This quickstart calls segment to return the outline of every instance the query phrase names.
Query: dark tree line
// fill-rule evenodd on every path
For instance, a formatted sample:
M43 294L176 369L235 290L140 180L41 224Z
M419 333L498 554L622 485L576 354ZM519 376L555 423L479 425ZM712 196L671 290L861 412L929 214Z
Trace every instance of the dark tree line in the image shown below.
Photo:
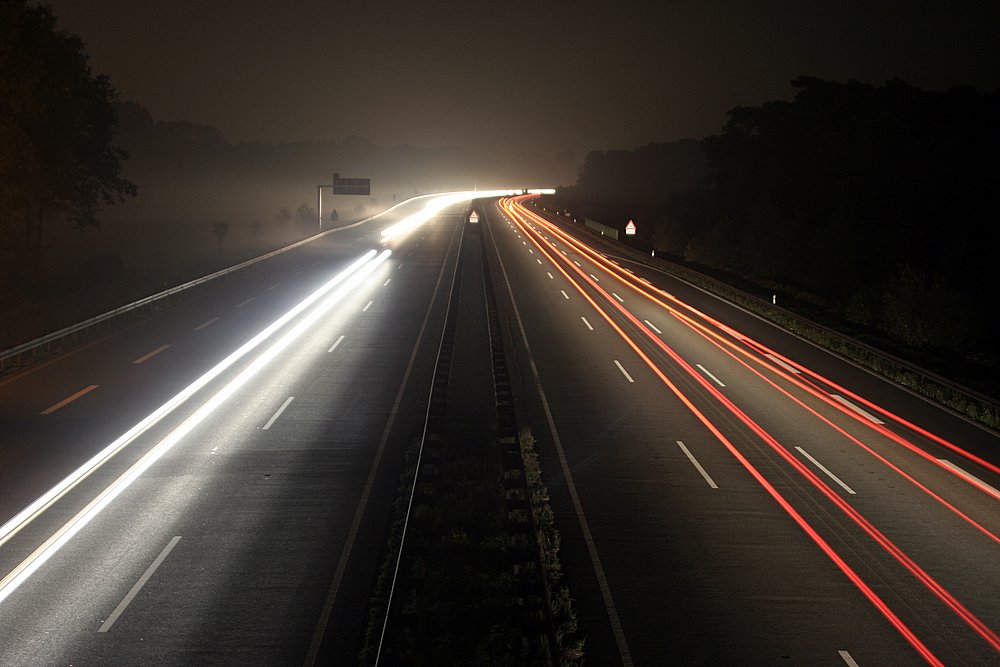
M117 140L132 153L144 157L152 156L185 155L196 157L204 157L229 145L219 129L213 126L185 121L155 121L148 109L133 101L125 101L117 104L116 111L119 121Z
M1000 92L986 93L970 88L954 88L944 92L927 92L894 79L877 88L854 81L841 84L803 76L794 81L795 99L733 109L720 133L701 140L708 174L694 187L670 194L652 179L641 199L656 224L655 247L690 261L814 295L842 318L876 329L909 346L970 352L993 338L998 321L996 292L1000 277L997 194L1000 190ZM576 195L580 200L608 198L590 183L601 173L589 159L581 171ZM641 151L635 151L620 173L643 172Z
M663 202L664 197L672 193L688 189L696 185L705 173L705 158L698 141L688 139L665 144L652 143L632 151L619 150L593 151L586 156L578 177L576 189L586 194L589 199L633 206L642 209L654 208Z
M388 204L416 194L463 186L472 188L477 162L473 153L460 148L426 148L410 146L381 147L362 137L351 137L340 140L289 142L230 141L214 126L185 121L157 120L144 106L127 100L116 107L120 121L117 142L130 153L129 176L142 184L143 194L129 208L146 220L164 224L179 220L214 220L220 217L254 219L272 216L275 209L288 202L309 202L316 207L316 184L329 183L335 170L349 177L370 177L378 200ZM358 215L379 203L373 199L358 198L334 200L324 191L324 218L337 206L344 215ZM315 211L308 222L316 224Z
M127 155L113 145L116 120L114 105L117 95L108 77L92 74L82 42L75 36L58 31L51 9L21 0L4 0L0 5L0 211L0 256L3 266L0 279L29 270L41 252L45 225L67 220L78 227L96 226L100 206L116 203L136 193L136 187L122 176L122 162Z

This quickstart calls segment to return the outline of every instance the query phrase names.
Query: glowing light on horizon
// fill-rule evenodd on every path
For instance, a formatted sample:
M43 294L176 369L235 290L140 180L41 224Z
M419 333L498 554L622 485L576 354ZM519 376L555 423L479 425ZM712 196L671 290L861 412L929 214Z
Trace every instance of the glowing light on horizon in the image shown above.
M394 238L407 233L420 226L452 205L475 199L519 195L523 190L492 190L482 191L472 190L434 195L432 199L426 203L422 210L406 218L382 231L381 236L387 240ZM529 192L541 194L554 194L555 189L544 189L540 190L529 190Z

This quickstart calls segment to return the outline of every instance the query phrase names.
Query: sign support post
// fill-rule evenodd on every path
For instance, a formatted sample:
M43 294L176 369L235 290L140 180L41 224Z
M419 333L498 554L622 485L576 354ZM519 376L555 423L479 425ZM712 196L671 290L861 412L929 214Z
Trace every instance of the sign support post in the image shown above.
M370 196L370 178L341 178L339 173L334 172L331 184L321 184L317 185L317 212L319 228L321 231L323 226L322 207L322 188L331 188L333 195L357 195Z

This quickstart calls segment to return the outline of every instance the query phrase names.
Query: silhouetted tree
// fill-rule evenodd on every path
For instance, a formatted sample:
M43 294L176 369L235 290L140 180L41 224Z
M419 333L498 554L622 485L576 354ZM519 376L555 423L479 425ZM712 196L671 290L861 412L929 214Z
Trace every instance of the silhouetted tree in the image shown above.
M153 136L157 149L167 154L178 154L200 156L210 155L228 145L219 130L213 126L195 123L183 121L160 121L155 124Z
M121 164L127 154L112 145L116 120L114 105L117 94L107 76L92 74L80 38L57 30L52 9L22 0L5 0L0 6L0 101L3 110L0 116L0 217L1 252L30 266L41 253L44 225L57 219L68 219L79 227L96 226L98 209L136 195L136 186L121 176Z
M578 174L577 189L586 194L587 198L608 202L619 202L644 209L655 209L660 207L672 193L684 191L696 185L705 173L705 159L699 143L692 138L669 143L652 143L632 151L619 150L593 151L588 153Z
M229 222L217 222L212 224L212 234L216 237L219 249L221 250L221 246L229 231Z
M841 83L801 76L792 82L795 98L733 108L721 132L700 141L708 172L696 187L679 188L657 210L655 196L671 179L656 164L672 164L661 147L589 153L570 194L584 201L589 210L607 210L623 219L627 209L644 206L658 212L657 246L693 262L768 283L778 282L852 321L879 329L906 345L966 352L988 339L1000 322L996 285L1000 283L1000 263L995 259L1000 237L994 200L1000 189L1000 91L986 93L962 86L941 92L923 91L896 79L877 87L854 81Z
M288 207L281 207L275 215L275 219L279 226L284 228L292 219L292 215Z
M708 196L714 200L716 219L737 219L745 241L756 240L756 252L746 254L735 269L787 280L834 297L874 282L890 280L901 263L927 274L973 276L968 270L972 258L981 284L983 269L996 279L996 262L983 262L977 247L994 247L998 237L987 195L1000 185L995 155L1000 147L1000 96L963 88L927 93L895 79L878 88L852 80L843 84L802 76L794 81L795 99L733 109L722 132L703 141L710 168ZM710 220L700 221L703 228L717 224ZM796 246L792 252L784 245L789 239Z
M303 225L307 225L314 224L317 219L317 215L316 210L312 208L309 204L303 202L296 210L295 216L297 221Z

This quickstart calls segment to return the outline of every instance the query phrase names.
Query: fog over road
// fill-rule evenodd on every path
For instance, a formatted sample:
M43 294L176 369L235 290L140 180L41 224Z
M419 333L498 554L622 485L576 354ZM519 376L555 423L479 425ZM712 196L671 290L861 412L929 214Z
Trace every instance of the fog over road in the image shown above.
M476 203L517 393L518 422L535 433L563 542L562 556L577 605L588 664L989 664L1000 659L1000 538L998 438L676 279L593 250L535 211L531 198L490 198ZM336 232L215 281L176 305L0 382L0 522L7 520L221 363L233 359L115 453L36 512L0 527L0 664L284 664L353 663L405 449L421 421L445 298L469 204L459 199L398 236L382 233L423 210L429 199L417 199L363 224ZM272 328L243 356L230 355Z
M423 346L441 324L440 276L453 261L465 203L450 207L408 234L386 238L381 233L401 221L419 222L429 199L419 199L367 223L329 235L223 278L173 308L0 383L4 444L0 507L4 521L294 307L327 286L326 292L133 441L15 533L7 525L0 554L5 579L0 606L0 664L125 664L222 662L236 664L302 664L308 655L353 662L392 498L398 484L402 453L425 396L432 357ZM39 548L133 466L158 455L154 462L15 591L10 584L18 568L34 567ZM286 345L266 366L260 363L281 343ZM336 283L350 266L358 270Z

